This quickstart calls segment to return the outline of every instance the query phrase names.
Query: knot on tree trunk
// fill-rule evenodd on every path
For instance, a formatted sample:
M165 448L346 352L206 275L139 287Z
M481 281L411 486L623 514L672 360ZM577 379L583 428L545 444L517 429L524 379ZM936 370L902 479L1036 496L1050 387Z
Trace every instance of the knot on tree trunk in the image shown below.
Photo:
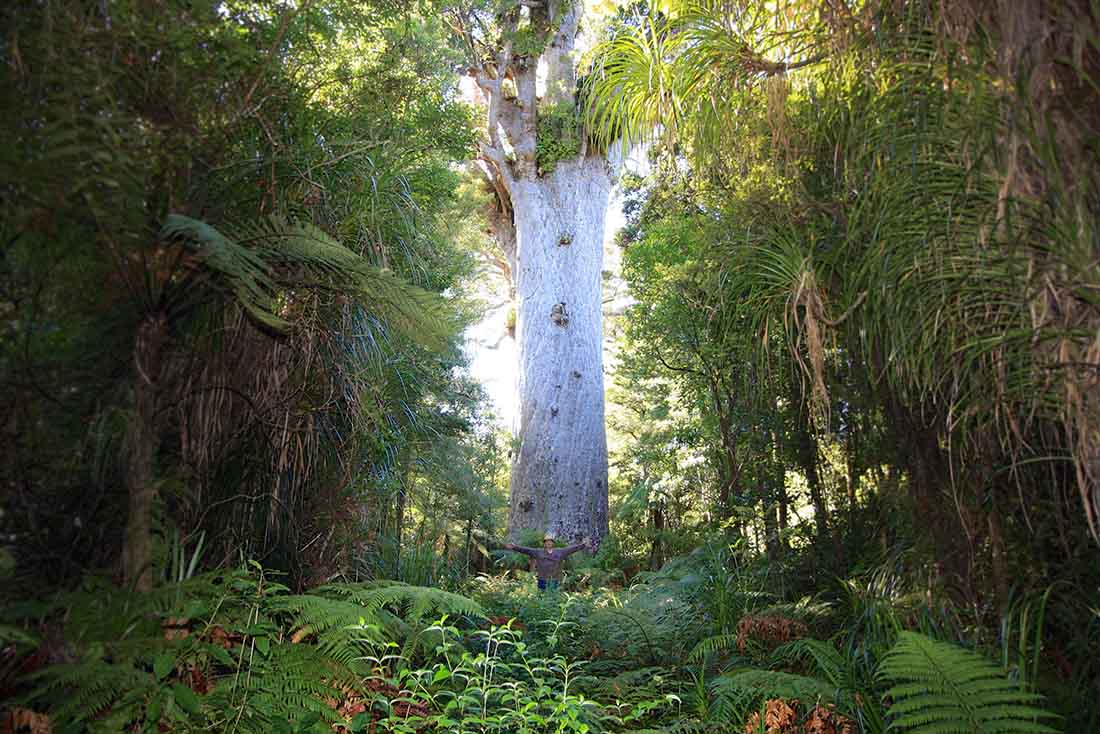
M553 305L550 312L550 320L556 325L560 327L566 327L569 321L569 318L565 302L560 302Z

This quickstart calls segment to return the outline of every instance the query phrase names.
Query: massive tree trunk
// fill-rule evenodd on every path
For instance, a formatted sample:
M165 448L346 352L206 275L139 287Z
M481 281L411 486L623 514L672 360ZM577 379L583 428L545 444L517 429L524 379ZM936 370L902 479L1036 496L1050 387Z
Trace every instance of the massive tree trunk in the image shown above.
M610 185L604 161L594 158L559 162L552 173L543 177L516 181L511 190L517 237L517 269L516 275L519 404L518 447L512 469L510 527L513 536L521 529L549 530L563 538L603 537L607 524L607 452L604 421L601 280L604 224Z
M450 21L466 42L473 63L470 71L487 100L487 139L481 146L480 163L497 198L491 223L511 273L516 301L516 335L520 363L518 373L519 415L511 481L510 535L514 539L525 529L554 532L563 540L576 541L590 536L597 544L607 532L607 458L604 413L602 346L602 262L604 225L611 183L606 157L589 148L574 109L573 49L581 11L579 3L553 1L545 3L514 3L497 12L499 46L487 55L481 19L456 13ZM539 155L539 135L558 137L547 147L558 152L553 161ZM539 98L536 79L541 59L545 73L545 94ZM550 111L560 130L548 124L540 132L540 114ZM531 37L543 46L539 53L532 51ZM515 47L518 38L526 39L522 49Z

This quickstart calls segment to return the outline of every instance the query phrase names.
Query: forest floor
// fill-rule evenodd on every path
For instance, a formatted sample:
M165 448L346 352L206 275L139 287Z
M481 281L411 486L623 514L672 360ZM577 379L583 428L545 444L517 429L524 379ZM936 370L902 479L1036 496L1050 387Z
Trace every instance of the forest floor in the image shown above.
M848 599L784 601L768 590L768 568L720 546L699 549L656 572L641 572L624 588L619 574L584 565L569 571L564 592L539 592L527 573L476 577L457 592L384 581L330 584L294 594L272 573L254 564L237 570L206 574L144 594L131 594L93 577L78 591L7 608L0 631L7 641L0 676L1 697L14 702L2 731L253 732L577 732L764 732L771 734L883 732L892 720L901 731L923 731L921 721L950 725L973 715L1015 727L1012 731L1053 731L1037 697L1016 675L973 650L945 641L951 628L917 600L883 593L882 577L851 585Z

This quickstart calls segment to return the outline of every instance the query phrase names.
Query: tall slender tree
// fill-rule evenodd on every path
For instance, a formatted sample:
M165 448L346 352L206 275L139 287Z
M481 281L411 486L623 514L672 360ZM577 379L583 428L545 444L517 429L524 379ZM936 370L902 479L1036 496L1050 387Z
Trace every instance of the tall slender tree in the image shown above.
M588 144L577 113L575 47L583 7L575 0L515 1L489 9L469 6L449 12L450 19L471 60L470 74L487 100L486 134L478 159L496 196L494 233L508 261L515 295L517 320L519 416L510 487L510 531L513 537L523 529L546 530L567 539L602 538L607 530L607 454L604 415L601 283L604 229L611 182L606 155Z

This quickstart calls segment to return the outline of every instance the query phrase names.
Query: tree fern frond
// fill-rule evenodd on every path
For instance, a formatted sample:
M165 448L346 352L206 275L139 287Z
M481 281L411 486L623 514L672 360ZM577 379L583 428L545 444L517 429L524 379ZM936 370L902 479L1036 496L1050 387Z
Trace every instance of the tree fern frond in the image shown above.
M254 319L270 327L281 330L289 324L275 314L274 294L276 286L269 266L257 251L243 247L209 224L183 215L171 214L166 219L161 230L161 238L168 240L178 240L189 244L197 251L203 266L216 275Z
M887 693L895 701L889 710L892 728L923 734L957 731L978 734L991 734L1003 732L1056 732L1039 720L1052 718L1052 714L1031 704L1041 700L1040 696L1022 690L997 667L972 651L908 631L900 633L898 641L885 657L879 668L878 677L893 684Z
M416 343L428 346L440 346L448 333L435 296L404 281L393 273L377 268L313 224L272 216L238 226L233 233L225 233L204 222L177 214L167 216L161 231L161 238L188 243L198 254L204 267L259 322L277 330L288 328L289 322L280 315L281 304L278 294L285 289L321 287L346 293L358 299L367 310Z

